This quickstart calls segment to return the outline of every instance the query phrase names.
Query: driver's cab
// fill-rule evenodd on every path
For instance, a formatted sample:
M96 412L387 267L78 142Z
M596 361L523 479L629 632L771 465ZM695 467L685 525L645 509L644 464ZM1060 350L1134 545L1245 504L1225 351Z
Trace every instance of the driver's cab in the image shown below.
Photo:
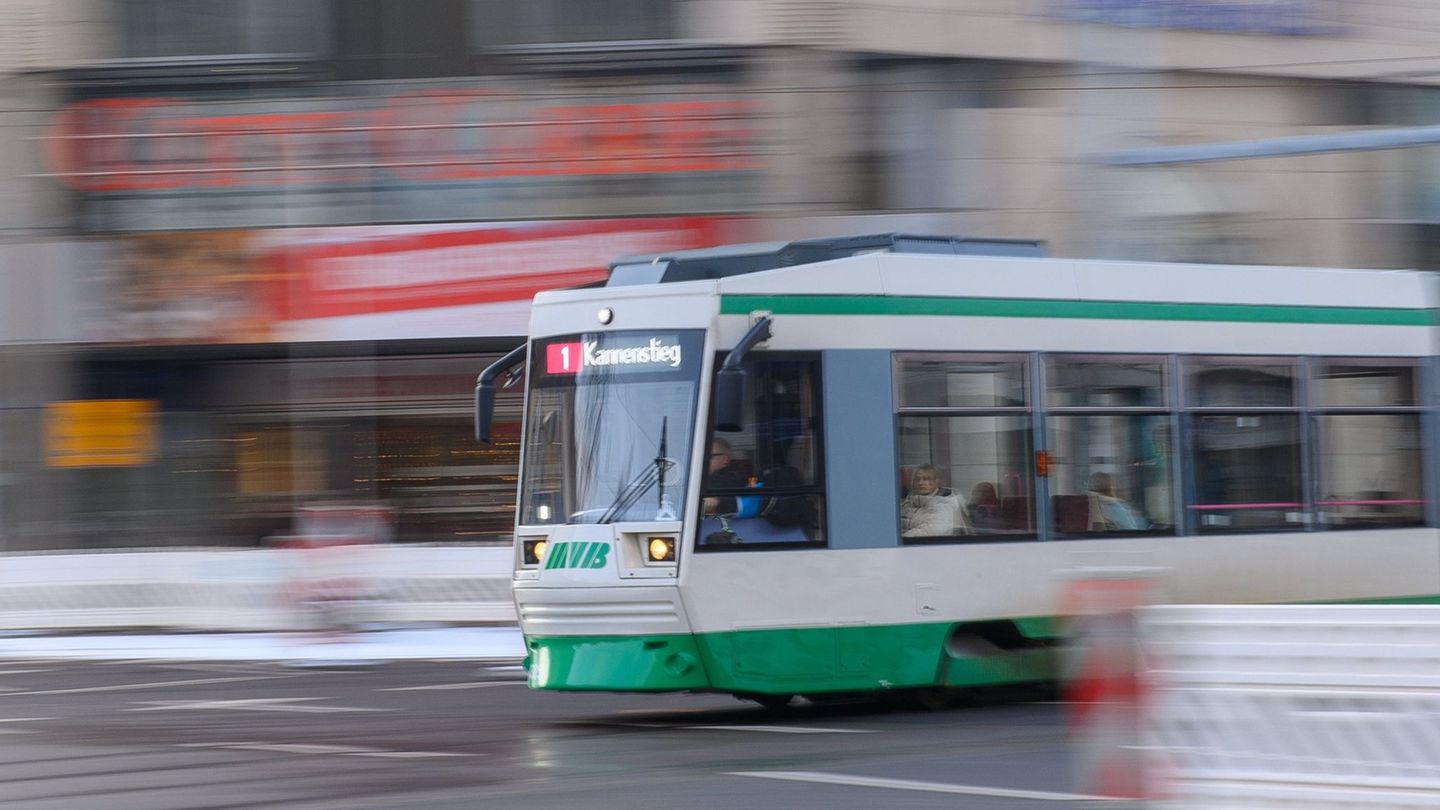
M823 463L820 454L820 410L819 359L816 355L760 352L746 359L747 382L742 409L732 432L716 429L713 409L710 431L712 455L702 482L700 518L696 536L696 550L714 550L824 545ZM716 450L729 453L726 464L714 464Z

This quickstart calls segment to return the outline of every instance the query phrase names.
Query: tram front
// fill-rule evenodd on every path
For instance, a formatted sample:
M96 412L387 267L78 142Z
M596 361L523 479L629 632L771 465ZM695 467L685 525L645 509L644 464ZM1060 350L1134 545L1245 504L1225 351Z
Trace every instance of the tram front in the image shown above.
M705 335L704 330L616 330L566 334L534 339L529 346L523 444L516 532L514 590L520 625L526 639L530 686L562 690L659 691L703 689L709 685L687 623L678 588L683 518L695 466L693 459Z

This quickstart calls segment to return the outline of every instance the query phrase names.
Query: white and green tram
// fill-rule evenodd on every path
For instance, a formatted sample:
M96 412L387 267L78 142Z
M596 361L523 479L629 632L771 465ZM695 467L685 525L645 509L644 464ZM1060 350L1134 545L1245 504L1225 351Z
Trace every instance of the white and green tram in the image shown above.
M1114 262L1045 258L1036 243L884 235L732 247L621 260L604 287L546 292L535 298L528 344L480 375L476 430L488 441L495 387L525 374L525 402L513 584L531 686L543 690L724 691L768 702L803 696L1050 680L1066 573L1094 565L1133 565L1162 570L1164 597L1179 602L1433 601L1440 592L1440 536L1435 509L1436 282L1417 272Z

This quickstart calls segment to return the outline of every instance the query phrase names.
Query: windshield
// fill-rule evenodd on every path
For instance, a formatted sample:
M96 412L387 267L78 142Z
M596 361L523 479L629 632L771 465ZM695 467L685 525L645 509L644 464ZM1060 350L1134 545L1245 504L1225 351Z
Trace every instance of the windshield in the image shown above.
M679 520L686 485L694 427L703 333L699 331L669 332L627 331L571 335L535 340L531 349L519 515L521 525Z

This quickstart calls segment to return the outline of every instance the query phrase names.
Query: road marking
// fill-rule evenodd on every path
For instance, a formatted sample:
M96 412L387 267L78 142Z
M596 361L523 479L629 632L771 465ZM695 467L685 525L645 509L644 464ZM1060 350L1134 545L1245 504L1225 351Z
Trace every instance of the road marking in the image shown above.
M148 705L127 709L125 711L189 711L222 710L316 713L390 711L379 708L301 705L304 701L320 699L315 697L284 697L220 700L197 700L183 701L173 700L136 702Z
M0 692L0 697L6 697L34 695L71 694L80 693L168 688L178 686L244 681L290 677L286 675L255 675L248 676L196 679L161 682L156 682L62 689L7 692Z
M831 728L821 728L790 726L753 725L691 725L680 727L685 729L703 730L748 731L778 733L801 734L845 733L874 733L875 730Z
M0 670L0 675L13 675L24 674L41 673L55 671L55 668L30 668L24 669Z
M810 772L770 771L751 771L747 772L729 772L729 775L826 784L982 796L1053 801L1111 801L1105 797L1090 795L943 783Z
M179 743L179 747L257 751L281 753L328 755L359 756L386 758L431 758L472 757L476 754L453 752L399 751L371 748L367 747L314 744L295 744L248 742L221 742L217 743Z
M53 717L28 717L26 718L10 718L0 719L0 723L9 723L28 722L47 721L57 719Z
M416 686L383 688L375 691L410 691L433 690L452 690L482 688L501 686L525 685L525 681L515 680L501 681L469 682L445 684L435 684Z

